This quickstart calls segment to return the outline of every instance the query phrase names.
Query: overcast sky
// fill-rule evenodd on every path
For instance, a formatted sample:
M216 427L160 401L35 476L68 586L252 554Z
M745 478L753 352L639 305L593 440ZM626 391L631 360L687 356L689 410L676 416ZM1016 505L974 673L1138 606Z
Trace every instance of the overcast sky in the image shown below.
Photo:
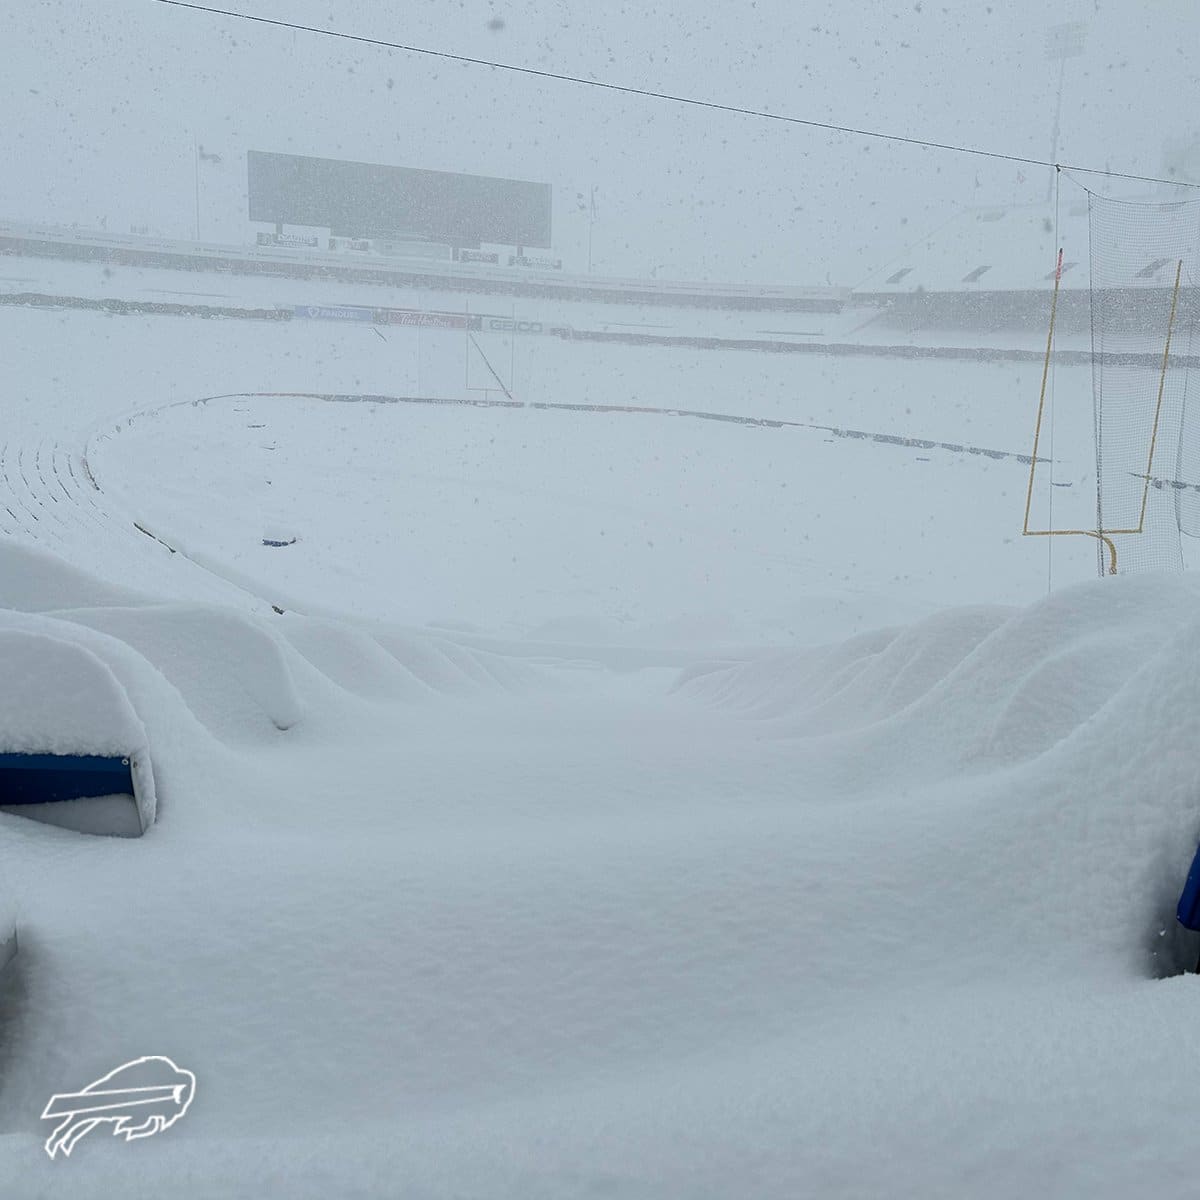
M197 216L194 140L222 159L200 167L200 227L206 240L252 241L245 196L245 151L263 149L539 180L554 186L556 250L574 270L586 267L589 218L575 198L597 186L593 266L605 274L852 284L965 204L1039 200L1048 185L1045 170L784 125L271 28L138 0L0 0L3 118L0 122L0 219L49 220L121 230L144 224L168 236L191 236ZM1193 0L956 1L685 0L651 3L556 0L222 0L223 7L462 54L846 125L1042 158L1049 157L1059 65L1046 59L1046 29L1069 20L1088 24L1084 54L1067 62L1058 158L1067 162L1159 175L1165 138L1188 140L1200 132L1200 6Z

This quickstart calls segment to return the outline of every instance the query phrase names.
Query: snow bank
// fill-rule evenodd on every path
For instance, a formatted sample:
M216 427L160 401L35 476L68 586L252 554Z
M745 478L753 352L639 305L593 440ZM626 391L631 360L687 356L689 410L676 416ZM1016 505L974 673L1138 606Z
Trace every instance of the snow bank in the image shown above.
M264 617L217 605L152 602L127 589L111 587L42 551L0 542L0 580L10 581L0 624L82 647L116 675L111 685L132 696L139 713L147 706L160 718L186 707L187 717L224 742L243 746L297 727L308 713L334 714L349 692L370 699L430 699L433 695L524 686L537 672L529 665L489 651L457 645L451 638L387 627L371 630L294 613ZM43 722L52 722L63 701L45 693ZM65 717L57 737L64 745L79 740ZM28 672L36 676L36 653L28 659ZM171 729L170 742L176 741L181 729ZM50 736L39 727L37 739Z
M33 753L129 756L146 748L146 734L124 691L105 663L88 649L47 635L0 627L0 662L5 685L0 692L0 748L9 753Z
M135 590L104 581L71 565L63 559L43 549L0 539L0 608L31 612L44 612L64 608L109 605L128 605L145 602L147 597Z
M926 776L971 762L1003 766L1040 754L1084 723L1156 658L1169 637L1188 626L1200 597L1200 584L1191 576L1172 577L1124 577L1065 589L1025 609L987 608L950 609L904 629L881 630L821 649L778 654L747 663L698 666L682 674L677 685L683 693L757 719L775 718L793 735L874 729L869 735L880 749L922 743Z
M294 727L302 718L305 706L292 672L297 654L266 620L214 605L156 603L130 589L109 585L44 551L0 542L0 628L16 628L78 646L114 671L125 694L139 693L155 710L162 711L163 684L175 700L166 704L166 713L185 704L191 716L224 740L245 739ZM66 743L77 740L63 696L43 688L44 721L53 722L54 714L62 712L61 739ZM38 674L38 655L32 652L23 662L32 679ZM96 703L91 711L102 713L105 706ZM85 699L76 707L89 708Z
M173 604L127 608L77 609L58 613L61 618L107 633L134 648L179 690L196 716L218 736L236 738L252 737L262 724L280 732L299 724L305 710L290 665L295 653L264 620L214 606Z
M375 638L364 631L343 623L287 613L282 623L283 634L292 647L317 670L341 688L364 697L378 699L408 699L429 697L432 689L423 677L406 666L401 655L390 652Z
M677 687L752 717L789 716L795 732L816 733L865 726L903 710L942 681L963 658L1013 614L1012 608L958 609L936 615L908 628L876 630L831 646L766 656L749 664L699 665L681 674Z
M1106 957L1138 972L1169 973L1195 961L1195 937L1176 928L1173 912L1200 830L1200 581L1187 577L1124 577L1066 589L1024 610L952 610L903 631L885 631L830 648L739 665L695 669L680 676L679 692L761 723L778 739L804 738L825 760L819 786L823 794L843 800L884 791L899 813L918 812L931 849L919 857L925 870L951 873L935 887L953 916L952 943L959 946L967 928L995 946L1011 942L1017 958L1046 960L1067 954ZM917 874L897 886L897 894L919 895L931 886Z
M154 822L157 805L146 731L123 688L107 665L90 650L69 640L5 626L0 613L0 675L6 683L0 694L0 752L24 754L87 755L129 759L141 832ZM26 809L26 815L39 815L40 807Z
M376 629L374 636L376 640L403 669L435 692L449 693L482 688L515 688L528 681L536 674L530 667L497 654L464 647L447 638L423 635L399 630Z

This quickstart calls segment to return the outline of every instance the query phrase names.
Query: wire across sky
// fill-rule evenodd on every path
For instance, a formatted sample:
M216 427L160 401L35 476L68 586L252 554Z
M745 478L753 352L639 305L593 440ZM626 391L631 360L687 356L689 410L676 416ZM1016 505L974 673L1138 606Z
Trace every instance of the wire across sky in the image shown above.
M964 145L814 120L790 114L728 104L693 96L685 96L580 76L470 56L332 29L314 26L181 0L151 0L161 5L244 21L264 26L304 33L537 78L763 120L829 132L1039 167L1068 169L1072 171L1150 183L1159 183L1200 188L1200 182L1143 175L1131 172L1069 164Z

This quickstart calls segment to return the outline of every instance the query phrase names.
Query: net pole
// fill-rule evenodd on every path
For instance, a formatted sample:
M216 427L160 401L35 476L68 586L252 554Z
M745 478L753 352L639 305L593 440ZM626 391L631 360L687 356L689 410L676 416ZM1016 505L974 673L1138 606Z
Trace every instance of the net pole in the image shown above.
M1056 367L1051 371L1050 384L1050 439L1049 443L1050 477L1050 486L1048 498L1047 523L1048 528L1054 528L1054 499L1055 427ZM1053 176L1054 188L1054 241L1059 241L1061 251L1060 228L1061 185L1060 174L1057 170ZM1051 593L1053 585L1053 541L1047 541L1047 595Z
M1183 265L1183 259L1178 259L1172 299L1158 387L1155 413L1152 428L1150 446L1137 533L1143 532L1145 517L1161 412L1173 329L1175 319Z
M1104 529L1103 512L1103 373L1099 365L1100 360L1097 349L1096 306L1097 301L1096 284L1097 255L1096 251L1094 194L1087 189L1089 281L1089 320L1093 413L1093 429L1096 475L1096 528L1099 534ZM1097 570L1100 577L1104 574L1103 554L1098 544L1097 549Z
M1063 250L1060 246L1058 251L1046 347L1035 430L1026 500L1023 530L1024 535L1030 533L1029 527L1035 474L1043 420L1057 305L1062 273Z
M1185 475L1184 459L1185 451L1185 432L1188 426L1189 372L1185 371L1180 416L1180 435L1176 455L1174 478L1176 485L1173 489L1176 525L1180 532L1195 536L1183 528L1184 521L1182 500L1184 489L1179 486ZM1193 358L1196 324L1196 283L1189 270L1188 276L1191 298L1192 318L1188 325L1188 345L1186 356L1190 364Z

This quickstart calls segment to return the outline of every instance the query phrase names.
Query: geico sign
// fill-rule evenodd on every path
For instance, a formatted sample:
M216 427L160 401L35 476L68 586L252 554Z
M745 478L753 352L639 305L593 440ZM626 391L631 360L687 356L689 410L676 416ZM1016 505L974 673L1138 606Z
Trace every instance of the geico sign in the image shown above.
M513 331L521 333L543 333L543 326L540 322L514 321L505 319L491 318L488 323L488 329L495 331Z

